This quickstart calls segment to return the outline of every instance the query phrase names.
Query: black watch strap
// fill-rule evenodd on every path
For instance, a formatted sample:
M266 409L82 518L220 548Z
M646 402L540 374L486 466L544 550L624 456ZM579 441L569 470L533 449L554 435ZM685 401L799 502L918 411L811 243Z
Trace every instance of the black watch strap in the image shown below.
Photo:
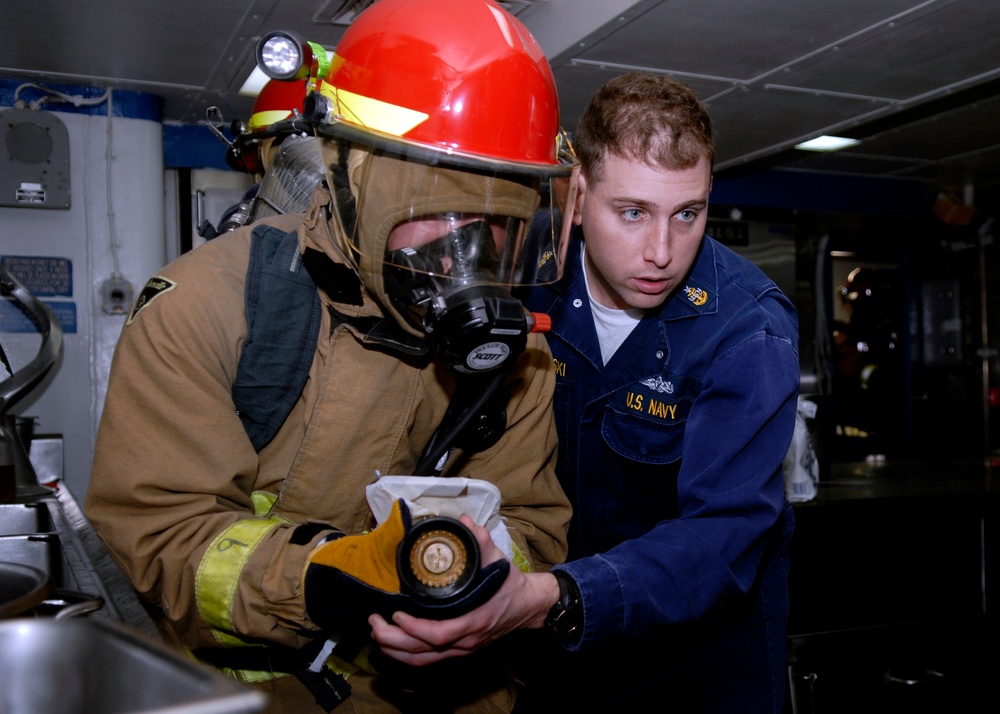
M579 589L574 579L564 571L555 570L551 573L556 577L560 591L560 597L550 610L545 620L545 626L561 642L566 643L578 640L582 633L583 627L583 605Z

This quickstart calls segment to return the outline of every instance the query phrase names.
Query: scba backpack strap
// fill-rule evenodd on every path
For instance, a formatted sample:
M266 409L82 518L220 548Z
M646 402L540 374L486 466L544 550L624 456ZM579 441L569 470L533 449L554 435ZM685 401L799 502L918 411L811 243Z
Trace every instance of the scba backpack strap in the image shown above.
M273 439L302 393L315 353L321 318L321 305L316 285L303 264L296 232L285 232L269 226L260 226L253 230L245 293L245 306L248 329L231 394L238 414L255 449L258 453Z

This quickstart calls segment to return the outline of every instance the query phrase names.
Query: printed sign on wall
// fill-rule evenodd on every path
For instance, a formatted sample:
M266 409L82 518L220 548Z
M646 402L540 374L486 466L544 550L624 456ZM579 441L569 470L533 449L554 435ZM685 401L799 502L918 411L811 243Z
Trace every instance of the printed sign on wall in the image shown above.
M36 300L45 297L73 297L72 261L66 258L43 256L6 256L0 256L0 263ZM0 300L0 332L15 333L29 333L38 331L37 327L29 316L11 299ZM66 301L43 301L59 319L64 333L75 333L77 329L76 302Z

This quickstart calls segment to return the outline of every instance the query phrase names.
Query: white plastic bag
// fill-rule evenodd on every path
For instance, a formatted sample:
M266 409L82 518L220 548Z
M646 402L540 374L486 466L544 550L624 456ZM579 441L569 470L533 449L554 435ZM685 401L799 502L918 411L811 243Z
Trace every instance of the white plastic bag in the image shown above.
M817 404L800 396L798 400L796 418L792 440L783 463L785 490L786 498L792 503L812 500L816 496L819 479L819 465L813 443L807 427L807 420L815 418L817 411Z
M413 520L434 515L451 517L457 519L463 514L469 515L475 523L488 529L494 542L511 561L514 557L512 540L503 521L499 515L499 510L502 500L499 489L489 481L459 477L398 476L380 476L365 489L369 506L378 523L383 522L388 516L395 501L401 497L409 508Z

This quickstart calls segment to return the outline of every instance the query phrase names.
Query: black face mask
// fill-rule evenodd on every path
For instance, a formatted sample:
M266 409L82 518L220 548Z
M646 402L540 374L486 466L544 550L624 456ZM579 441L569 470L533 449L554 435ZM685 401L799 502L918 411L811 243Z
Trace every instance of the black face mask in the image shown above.
M531 326L522 305L501 282L497 274L500 263L490 225L483 219L459 227L436 240L416 248L405 248L389 252L384 272L386 291L400 311L426 332L447 366L460 373L482 373L508 365L524 350ZM452 261L446 274L442 259L446 255Z

